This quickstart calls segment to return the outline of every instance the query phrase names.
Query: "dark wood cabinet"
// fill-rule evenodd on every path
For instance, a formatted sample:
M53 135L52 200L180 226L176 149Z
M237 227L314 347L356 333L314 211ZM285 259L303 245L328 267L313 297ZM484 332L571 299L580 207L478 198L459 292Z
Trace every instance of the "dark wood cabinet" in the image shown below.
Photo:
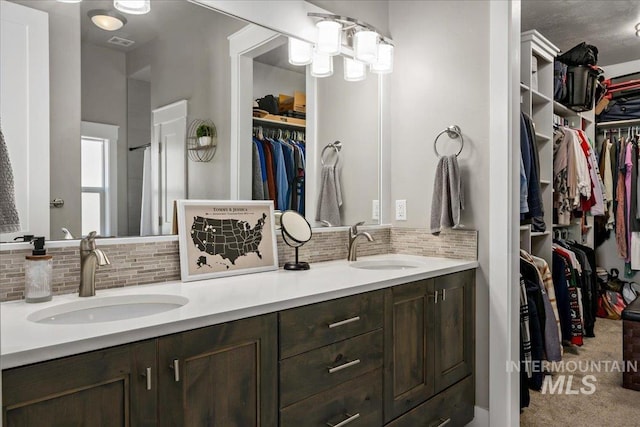
M175 427L180 426L268 427L277 425L277 325L276 314L270 314L195 330L160 338L158 342L159 377L159 407L160 413L158 425Z
M324 426L330 425L369 426L464 425L473 418L474 394L474 329L475 309L474 270L462 272L245 319L174 334L149 340L2 371L3 402L2 423L7 427L22 426L201 426L228 427Z
M415 282L385 290L384 307L384 330L385 338L384 361L384 414L386 423L396 419L472 373L474 353L474 274L472 270Z
M8 427L31 426L156 426L156 386L154 377L157 371L155 340L151 340L13 369L3 371L2 383L3 391L3 425ZM147 390L147 374L151 375L151 390Z

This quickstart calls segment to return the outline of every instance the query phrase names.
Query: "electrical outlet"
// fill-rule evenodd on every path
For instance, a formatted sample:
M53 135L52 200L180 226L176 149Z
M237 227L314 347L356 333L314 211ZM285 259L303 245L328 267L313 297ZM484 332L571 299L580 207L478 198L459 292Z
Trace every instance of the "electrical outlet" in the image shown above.
M396 220L407 220L407 211L406 200L396 200Z
M379 200L372 200L372 220L379 220Z

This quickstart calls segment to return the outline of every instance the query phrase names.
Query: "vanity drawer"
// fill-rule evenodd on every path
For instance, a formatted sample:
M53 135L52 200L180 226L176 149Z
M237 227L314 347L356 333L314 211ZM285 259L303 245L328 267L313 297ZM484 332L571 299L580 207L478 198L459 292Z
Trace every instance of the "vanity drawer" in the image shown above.
M282 359L383 327L382 326L383 300L381 291L376 291L288 310L280 312L279 316L280 336L280 355Z
M380 368L369 373L342 384L336 387L297 403L281 410L280 427L325 427L340 424L351 417L352 421L342 425L353 427L382 426L382 372Z
M383 338L382 329L374 331L289 358L280 362L280 391L281 395L280 406L284 407L359 376L365 373L381 367L383 363Z
M463 380L440 393L424 403L386 425L388 427L411 427L422 426L427 427L452 426L462 426L467 424L474 418L474 405L475 399L473 376L468 376Z

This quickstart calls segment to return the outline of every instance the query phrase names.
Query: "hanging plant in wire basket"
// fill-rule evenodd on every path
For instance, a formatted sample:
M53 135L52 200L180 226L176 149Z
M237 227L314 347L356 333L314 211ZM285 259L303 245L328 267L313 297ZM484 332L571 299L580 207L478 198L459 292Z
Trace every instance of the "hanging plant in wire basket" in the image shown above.
M210 120L195 119L191 123L188 129L187 136L187 148L189 159L196 162L208 162L213 159L217 148L217 132L215 124Z

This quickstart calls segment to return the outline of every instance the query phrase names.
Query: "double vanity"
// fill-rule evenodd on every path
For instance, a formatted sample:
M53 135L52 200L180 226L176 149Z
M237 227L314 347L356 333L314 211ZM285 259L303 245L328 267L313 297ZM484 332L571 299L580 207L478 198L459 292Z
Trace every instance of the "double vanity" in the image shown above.
M7 426L49 425L284 426L463 426L473 418L474 395L475 261L388 254L362 258L359 262L337 261L314 263L309 271L288 272L283 270L189 283L172 282L99 291L96 297L78 298L77 294L57 296L49 303L29 304L19 301L1 304L3 420Z

